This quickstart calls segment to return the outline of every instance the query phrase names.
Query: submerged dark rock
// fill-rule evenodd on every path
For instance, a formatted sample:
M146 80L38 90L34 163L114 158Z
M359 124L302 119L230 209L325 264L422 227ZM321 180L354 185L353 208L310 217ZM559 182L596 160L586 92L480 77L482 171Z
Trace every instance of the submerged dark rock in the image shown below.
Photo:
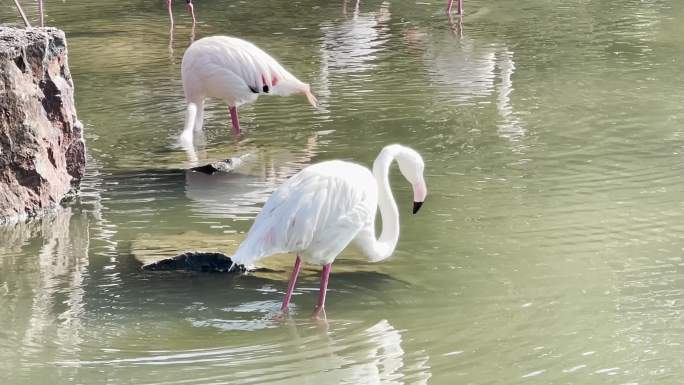
M218 172L225 173L229 173L233 171L237 168L241 166L245 160L251 156L249 153L244 155L217 161L207 165L195 167L191 168L192 171L204 173L210 175Z
M77 119L73 96L74 88L68 65L65 33L55 28L35 28L23 29L0 26L0 223L11 221L35 215L54 207L77 189L85 169L85 148L81 124Z
M164 271L181 270L207 272L234 273L242 273L246 271L244 265L235 265L231 271L233 263L229 256L222 253L212 252L187 252L172 258L165 259L143 266L142 269L148 271Z
M219 161L213 163L201 166L191 168L192 171L199 172L210 175L212 175L217 172L231 172L233 168L231 159L227 159Z

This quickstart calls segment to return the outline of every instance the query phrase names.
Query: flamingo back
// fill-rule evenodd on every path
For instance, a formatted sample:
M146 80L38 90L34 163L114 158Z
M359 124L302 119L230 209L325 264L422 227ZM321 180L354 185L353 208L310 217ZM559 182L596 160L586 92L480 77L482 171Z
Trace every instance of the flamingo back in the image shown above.
M340 161L329 161L310 166L296 174L274 192L257 217L245 240L232 258L236 263L252 266L260 259L273 254L289 252L297 252L307 263L322 264L331 263L336 257L356 236L361 229L372 225L377 206L377 188L375 180L368 169L357 164Z
M299 80L291 74L271 56L250 42L235 37L219 36L211 36L199 40L192 44L185 53L181 64L184 90L188 101L209 96L225 99L232 105L238 105L253 101L261 94L287 95L297 92L308 92L309 86Z

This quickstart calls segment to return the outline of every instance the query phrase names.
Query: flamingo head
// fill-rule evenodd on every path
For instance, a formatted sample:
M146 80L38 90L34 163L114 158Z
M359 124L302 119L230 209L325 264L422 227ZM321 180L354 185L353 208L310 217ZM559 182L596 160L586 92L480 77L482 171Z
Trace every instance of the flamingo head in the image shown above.
M311 91L310 85L299 80L291 75L286 73L285 75L281 74L278 77L272 76L270 82L267 82L268 77L264 78L262 75L262 81L264 85L264 92L272 95L287 96L294 94L304 94L309 102L313 107L317 107L318 103L317 99Z
M397 153L396 158L400 171L405 178L411 183L414 195L413 203L413 214L415 214L419 211L425 200L427 195L427 189L424 177L424 161L418 152L408 147L400 146L401 148Z

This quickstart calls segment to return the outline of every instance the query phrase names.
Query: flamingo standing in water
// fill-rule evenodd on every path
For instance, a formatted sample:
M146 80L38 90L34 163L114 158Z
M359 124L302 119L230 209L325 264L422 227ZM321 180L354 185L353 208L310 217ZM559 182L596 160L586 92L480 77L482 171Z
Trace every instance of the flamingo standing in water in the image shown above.
M300 81L286 70L272 57L250 42L235 37L213 36L200 39L192 44L185 53L181 65L183 86L187 103L185 127L180 140L185 143L192 143L193 129L198 131L202 128L204 101L205 97L215 97L223 99L228 103L233 128L236 133L240 132L237 107L243 104L253 102L262 94L286 96L295 93L304 93L310 104L315 107L317 103L315 96L311 93L309 85Z
M194 11L194 4L193 6L192 0L186 0L187 5L187 9L192 18L193 24L193 26L196 22L196 19ZM172 6L172 1L174 0L166 0L169 16L171 24L172 26L174 23L173 19Z
M245 239L231 258L234 264L242 264L251 269L258 260L274 254L292 252L297 255L294 267L280 311L287 311L302 261L323 266L320 284L319 298L314 313L316 318L324 308L328 281L331 265L337 256L352 242L373 262L380 261L392 255L399 238L399 213L391 191L388 176L391 163L396 160L403 175L411 184L413 189L413 214L418 211L426 198L427 190L423 175L424 161L414 149L395 144L384 147L374 162L372 171L358 164L338 160L328 161L309 166L291 177L272 194L256 218ZM378 240L375 235L375 219L378 206L382 219L382 231Z

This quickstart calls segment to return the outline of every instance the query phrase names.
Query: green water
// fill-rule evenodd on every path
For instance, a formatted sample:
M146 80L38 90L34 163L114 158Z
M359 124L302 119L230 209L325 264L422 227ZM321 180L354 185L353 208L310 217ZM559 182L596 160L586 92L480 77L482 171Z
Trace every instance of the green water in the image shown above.
M443 1L363 1L355 14L354 1L196 0L198 20L194 38L217 34L238 35L266 49L302 80L310 83L322 106L313 110L302 97L265 97L241 110L242 136L231 134L227 107L218 101L209 104L197 153L200 163L245 153L253 154L251 163L237 174L208 177L186 172L188 154L174 145L183 125L184 106L180 76L180 58L194 35L182 1L175 1L176 28L170 33L164 1L47 1L47 22L67 31L79 116L85 125L89 163L80 198L42 221L0 228L0 385L116 384L679 384L684 373L684 45L684 3L675 0L519 1L466 0L463 23L445 18ZM261 205L277 185L307 164L330 159L346 159L369 165L383 146L395 142L410 145L425 156L429 196L419 215L411 216L411 189L395 170L391 179L401 214L401 240L392 259L372 265L353 252L344 252L333 266L327 303L327 323L309 320L317 295L319 268L306 268L296 291L290 320L274 322L294 258L282 257L264 261L275 272L238 277L184 273L152 274L139 271L139 260L172 255L186 248L231 251L244 236ZM10 0L0 8L0 21L17 21ZM28 14L35 15L33 2L24 1Z

